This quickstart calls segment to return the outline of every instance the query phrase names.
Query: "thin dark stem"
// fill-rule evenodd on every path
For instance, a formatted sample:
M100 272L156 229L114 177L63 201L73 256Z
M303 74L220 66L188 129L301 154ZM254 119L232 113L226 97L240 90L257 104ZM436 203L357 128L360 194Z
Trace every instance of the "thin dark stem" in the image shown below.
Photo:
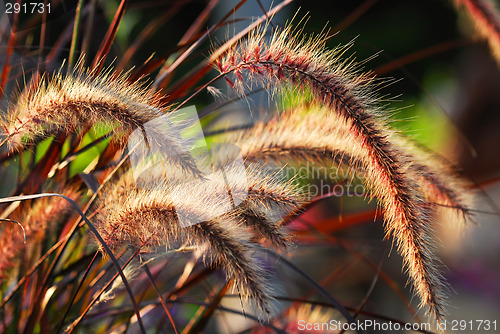
M176 328L175 323L163 297L162 296L155 282L155 280L147 264L144 264L144 268L147 275L154 289L158 296L158 298L165 311L166 314L169 319L174 330L175 334L179 334Z
M9 197L0 199L0 203L7 203L19 201L28 200L47 197L58 197L62 198L68 202L77 212L85 222L89 228L95 236L103 248L110 258L118 272L129 295L136 314L139 325L142 333L146 333L134 295L126 278L116 258L109 247L106 243L102 238L97 230L94 226L88 219L84 213L82 212L77 203L70 198L64 195L52 193L44 193L40 194ZM51 271L49 271L45 279L46 282Z
M74 322L69 330L68 334L72 332L81 321L87 314L88 312L101 296L111 285L119 275L119 271L118 273L114 275L112 279L106 284L94 298L87 307L84 311L79 317L76 322ZM126 262L120 269L121 271L126 268L126 267L139 252L141 248L138 248L129 258ZM135 313L135 307L133 307L134 311ZM122 280L124 284L126 282ZM145 333L145 331L142 332Z
M352 316L341 303L336 300L333 296L311 277L291 262L282 256L269 249L265 249L266 252L272 255L284 263L293 270L305 279L312 285L316 288L319 293L329 300L348 322L352 324L356 324L355 320ZM363 333L356 328L356 332L359 334Z
M73 295L63 316L60 322L56 331L56 333L59 333L62 329L62 327L71 307L73 304L79 291L83 284L92 266L98 255L98 252L96 252L92 259L90 263L87 267L77 288L73 294Z

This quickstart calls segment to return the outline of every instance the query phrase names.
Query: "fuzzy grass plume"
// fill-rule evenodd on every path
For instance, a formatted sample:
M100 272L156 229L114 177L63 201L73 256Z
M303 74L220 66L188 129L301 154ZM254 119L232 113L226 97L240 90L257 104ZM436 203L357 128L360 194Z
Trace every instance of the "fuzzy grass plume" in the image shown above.
M329 112L326 108L313 108L309 110L295 106L292 112L285 113L268 120L258 121L251 129L234 133L228 137L228 141L236 143L241 148L243 156L249 161L272 161L279 164L299 164L309 162L317 163L321 165L334 166L344 165L353 172L359 169L365 174L370 167L368 157L355 142L348 125L334 113ZM465 219L470 215L470 199L466 190L466 183L456 176L450 168L428 154L417 149L413 144L391 129L386 129L387 136L400 147L405 149L404 153L407 157L408 165L404 167L406 173L416 179L419 187L429 203L457 211ZM377 180L364 180L369 184L373 184Z
M382 111L377 105L377 100L373 92L374 78L371 73L360 73L352 59L343 60L346 47L330 50L325 49L326 38L322 36L303 38L296 35L290 27L277 31L267 38L264 29L257 29L246 39L215 61L215 66L230 85L243 95L247 87L251 86L253 81L258 81L273 91L291 86L300 92L311 91L313 103L328 106L328 112L336 115L337 121L347 127L352 156L361 157L366 171L366 178L371 188L372 195L379 200L384 210L386 233L394 237L415 291L420 297L422 305L427 305L432 316L439 320L444 317L445 295L445 286L433 254L432 234L430 229L433 210L425 199L425 194L415 179L411 168L412 158L393 140ZM339 148L325 129L318 134L317 138L307 138L303 145L311 147L311 152L326 147L330 156L338 156ZM285 140L295 136L304 139L304 130L301 134L294 134L278 139L285 131L276 136L274 140ZM270 145L276 153L280 145ZM293 144L284 150L293 152ZM421 173L423 177L429 178L430 174ZM308 131L317 131L311 126ZM314 146L315 139L320 143ZM440 194L445 193L437 189Z
M98 75L91 70L86 71L81 69L65 75L60 71L51 78L42 78L35 88L24 90L8 110L7 118L3 126L7 138L4 140L14 149L21 150L30 143L37 143L42 139L52 135L59 136L89 129L92 125L103 126L112 129L116 139L121 145L125 144L129 134L136 129L143 129L145 124L165 114L169 109L160 102L160 96L149 89L141 82L129 82L128 74L120 74L109 70ZM148 127L148 134L158 140L148 142L149 147L155 151L168 152L164 157L196 176L200 176L200 171L196 168L192 157L188 154L178 134L173 129L157 128L153 125Z
M251 298L263 313L262 317L268 317L271 313L270 303L272 299L269 286L256 261L252 260L251 255L259 240L266 240L279 249L285 250L289 242L287 235L278 219L297 211L301 203L299 194L292 185L281 182L273 175L266 175L255 166L247 168L247 180L229 177L224 185L217 189L231 189L232 201L242 202L227 213L221 202L227 192L214 194L206 191L207 181L191 183L187 192L185 183L167 185L154 179L150 180L150 184L157 184L153 190L137 188L130 173L124 173L116 185L104 194L102 201L103 207L98 218L97 228L105 241L113 250L126 246L134 249L163 246L169 249L181 249L194 247L199 250L203 249L203 257L208 264L222 268L229 279L234 277L237 290L244 298ZM179 219L180 213L192 223L188 226L181 226ZM184 195L184 200L180 203L172 200ZM206 220L207 210L214 219ZM200 200L204 205L202 209L198 204Z

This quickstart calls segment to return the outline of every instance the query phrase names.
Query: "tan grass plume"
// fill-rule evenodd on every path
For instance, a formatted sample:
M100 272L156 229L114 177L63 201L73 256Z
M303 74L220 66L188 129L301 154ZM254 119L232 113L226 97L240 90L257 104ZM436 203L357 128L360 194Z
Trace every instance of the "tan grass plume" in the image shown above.
M253 34L215 61L214 65L227 80L230 85L243 95L246 87L251 86L255 80L272 90L278 90L291 86L300 93L311 92L312 100L317 105L327 106L330 113L334 113L343 124L347 126L349 137L356 151L355 156L361 156L365 165L366 179L370 181L372 195L379 200L384 209L385 225L387 236L392 235L404 260L404 265L422 304L428 306L430 314L438 320L444 317L445 287L432 250L433 246L430 229L433 210L427 201L414 177L414 173L408 172L408 166L412 165L411 157L393 141L382 111L377 105L377 100L373 92L374 79L371 73L360 73L352 59L343 60L342 55L346 52L346 47L328 51L325 46L326 37L321 36L300 38L289 27L275 32L268 38L265 33L265 29L256 29ZM315 139L321 143L327 142L324 131ZM331 148L330 154L334 154L339 147L322 145Z
M251 255L256 245L255 241L262 239L266 240L279 249L286 249L289 242L288 237L274 216L278 212L282 216L295 212L301 203L296 189L288 183L278 182L273 175L262 175L259 169L255 166L247 168L247 183L238 178L230 178L225 181L232 190L231 194L235 198L244 194L248 194L243 202L228 213L220 206L222 194L208 194L202 182L191 184L187 187L184 183L166 185L160 181L155 189L141 189L136 186L130 172L124 173L118 182L102 195L102 208L96 222L96 226L106 243L113 249L124 247L136 248L165 246L169 249L180 249L195 247L204 250L203 256L207 264L217 266L224 270L228 278L235 278L235 284L238 291L244 298L251 298L266 317L271 314L270 301L272 300L268 283L263 272ZM178 217L179 211L195 223L185 227L181 226ZM205 205L201 208L190 200L193 196L200 198ZM180 203L174 203L172 198L184 193L186 199ZM206 211L210 211L215 218L203 221Z
M370 168L368 157L353 140L349 127L335 114L330 112L324 108L313 108L309 110L297 107L293 112L285 113L268 120L257 122L251 129L234 133L228 136L227 141L236 143L242 151L242 155L248 161L271 161L281 164L302 164L306 162L313 162L321 165L334 166L344 165L354 173L357 169L365 174L365 170ZM434 204L458 211L463 219L470 215L470 203L466 183L456 176L450 167L444 166L441 162L418 149L413 144L391 129L386 129L387 136L400 147L404 149L404 153L407 157L408 165L404 167L406 173L418 180L417 185L428 202ZM371 184L377 181L365 180Z
M78 131L87 130L93 126L104 126L112 130L115 138L121 145L125 145L129 134L136 129L142 129L146 123L164 115L169 109L160 102L160 96L147 88L143 82L130 82L127 74L114 73L111 69L96 76L92 71L80 69L68 74L56 73L50 78L42 78L36 87L25 89L9 107L7 117L2 126L7 136L6 140L12 149L23 150L30 142L35 143L46 137L72 133ZM148 127L148 134L157 140L148 143L156 152L168 152L165 158L198 176L200 172L177 134L165 128L156 128L154 124Z

